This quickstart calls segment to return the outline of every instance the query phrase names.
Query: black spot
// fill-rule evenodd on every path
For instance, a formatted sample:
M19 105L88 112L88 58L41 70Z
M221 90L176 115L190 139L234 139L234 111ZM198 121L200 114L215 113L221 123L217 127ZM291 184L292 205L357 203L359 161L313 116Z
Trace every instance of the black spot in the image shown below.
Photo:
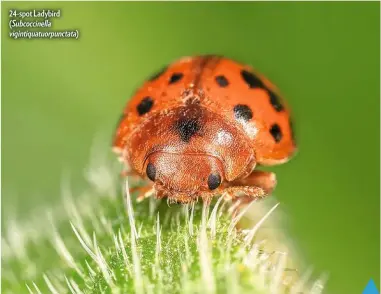
M210 190L214 190L214 189L218 188L221 183L221 178L219 174L210 174L208 178L208 186Z
M151 181L155 181L156 175L156 170L155 166L151 163L148 163L146 170L146 173L148 177Z
M175 125L175 129L178 134L183 142L187 142L188 143L193 136L198 133L201 128L201 126L199 120L194 118L182 118L177 121Z
M294 143L294 145L296 141L296 137L294 128L292 119L290 117L289 122L290 129L292 140Z
M182 73L173 73L171 77L170 76L169 84L175 83L182 79L183 75Z
M153 81L159 78L167 69L167 67L162 68L160 71L157 72L148 79L151 81Z
M235 118L238 119L242 119L246 121L249 121L253 116L253 114L250 108L246 105L243 105L239 104L235 106L234 107L233 111L234 109Z
M192 137L197 134L201 136L202 134L203 119L204 113L203 109L197 104L192 104L181 108L177 114L177 118L172 126L172 131L178 135L183 142L189 142Z
M277 143L281 141L282 137L282 133L280 128L278 124L273 124L270 129L270 132L274 139Z
M149 112L151 109L154 103L153 99L151 97L147 96L148 97L143 98L141 102L137 105L137 110L140 116L141 116Z
M249 87L250 88L264 88L264 85L262 81L256 76L252 73L246 70L241 70L241 75L245 82Z
M275 93L269 90L268 89L268 93L270 98L270 102L274 109L278 112L284 110L284 106L281 104L280 99Z
M225 76L221 75L220 76L216 76L215 79L217 83L220 87L225 87L229 85L229 83Z

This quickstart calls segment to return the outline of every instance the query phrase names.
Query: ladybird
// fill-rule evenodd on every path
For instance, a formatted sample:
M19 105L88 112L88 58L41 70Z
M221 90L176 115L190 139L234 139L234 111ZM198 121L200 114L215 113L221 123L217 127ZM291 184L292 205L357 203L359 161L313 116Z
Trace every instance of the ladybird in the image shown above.
M240 199L249 201L269 195L277 184L275 173L257 170L258 166L278 165L286 162L295 154L296 148L289 108L277 89L268 79L249 66L225 57L216 55L203 55L182 58L170 64L150 77L136 92L126 105L117 127L113 141L113 149L125 166L130 168L127 174L141 177L152 183L142 189L145 193L142 197L154 195L158 199L167 197L169 201L180 203L189 203L200 198L205 201L209 201L216 195L224 195L234 200Z

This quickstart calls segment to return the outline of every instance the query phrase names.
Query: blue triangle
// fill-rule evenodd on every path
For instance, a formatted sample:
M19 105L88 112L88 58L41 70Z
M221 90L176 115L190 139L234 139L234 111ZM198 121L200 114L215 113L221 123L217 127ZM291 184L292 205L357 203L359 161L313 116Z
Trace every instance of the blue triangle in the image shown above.
M371 279L368 283L363 292L361 293L364 294L379 294L379 291L378 291L376 286L373 280Z

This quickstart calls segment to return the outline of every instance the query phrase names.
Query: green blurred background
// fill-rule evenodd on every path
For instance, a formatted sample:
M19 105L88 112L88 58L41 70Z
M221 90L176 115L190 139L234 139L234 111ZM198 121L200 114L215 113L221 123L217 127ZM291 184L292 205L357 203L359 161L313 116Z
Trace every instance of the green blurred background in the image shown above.
M211 53L226 55L252 65L276 83L292 107L294 113L299 152L291 163L271 169L277 172L279 182L275 195L288 216L287 228L307 263L314 265L315 274L326 270L329 274L328 289L330 293L361 293L371 277L380 288L380 255L379 126L380 4L376 2L361 3L297 2L283 3L173 2L151 3L147 2L79 3L66 2L40 3L2 3L2 217L6 226L7 213L15 210L22 218L33 208L56 203L60 200L60 182L63 171L67 169L75 180L75 188L83 186L83 170L89 160L89 152L95 136L100 133L109 141L117 120L126 101L145 78L165 64L184 55ZM13 40L8 37L8 14L10 8L24 9L45 8L61 8L62 18L53 21L53 29L80 29L80 40Z

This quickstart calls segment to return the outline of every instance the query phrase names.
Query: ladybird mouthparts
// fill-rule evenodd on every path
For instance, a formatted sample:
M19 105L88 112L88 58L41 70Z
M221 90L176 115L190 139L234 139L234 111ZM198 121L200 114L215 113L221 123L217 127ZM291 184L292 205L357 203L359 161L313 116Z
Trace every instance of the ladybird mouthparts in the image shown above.
M191 194L200 190L214 190L220 185L224 176L224 168L221 160L213 156L206 154L178 154L158 151L153 153L148 156L146 162L147 162L145 172L148 179L157 183L167 190L169 191L184 192Z

